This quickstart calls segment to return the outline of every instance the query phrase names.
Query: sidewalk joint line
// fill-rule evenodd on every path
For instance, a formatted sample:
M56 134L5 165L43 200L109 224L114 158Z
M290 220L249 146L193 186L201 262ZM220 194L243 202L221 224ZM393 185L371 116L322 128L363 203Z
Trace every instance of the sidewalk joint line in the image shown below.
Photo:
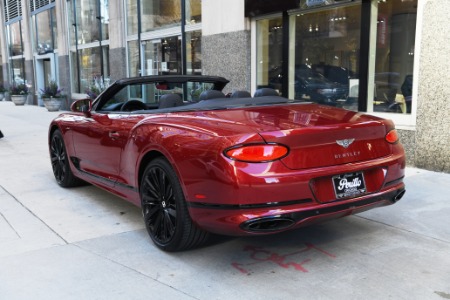
M39 220L41 222L51 231L58 237L66 244L69 244L69 242L67 241L58 233L32 211L27 207L17 198L11 193L1 185L0 184L0 188L6 193L10 196L26 210L33 216Z
M380 221L375 220L365 217L357 215L354 215L354 217L360 218L369 221L383 225L405 232L413 234L419 236L423 238L426 238L441 242L448 244L450 244L450 241L442 240L442 239L416 232L406 229L399 227L394 226Z
M20 240L22 238L15 228L14 227L2 213L0 211L0 215L5 221L14 232Z
M82 250L90 253L101 258L109 261L112 263L116 264L141 275L154 281L172 289L185 295L194 299L199 300L199 298L197 298L192 295L190 295L185 292L165 283L158 280L158 279L154 278L149 275L142 272L131 267L121 263L108 257L104 256L89 249L85 248L80 245L76 243L72 244L72 245L77 247Z

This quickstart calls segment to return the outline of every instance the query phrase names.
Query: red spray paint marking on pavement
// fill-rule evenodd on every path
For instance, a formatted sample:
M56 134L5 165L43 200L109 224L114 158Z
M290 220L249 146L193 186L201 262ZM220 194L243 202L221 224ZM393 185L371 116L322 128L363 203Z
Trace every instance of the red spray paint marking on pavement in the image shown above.
M303 266L312 260L308 258L303 259L301 262L297 262L287 261L288 258L295 255L299 255L310 251L315 250L331 258L336 258L336 256L324 250L317 247L310 243L305 243L306 248L287 254L283 255L267 250L263 248L252 246L248 246L244 247L244 251L250 251L250 258L254 261L247 263L241 263L233 262L231 265L245 275L251 273L246 269L249 267L266 262L271 262L276 264L282 268L288 269L292 267L296 270L305 273L309 271Z

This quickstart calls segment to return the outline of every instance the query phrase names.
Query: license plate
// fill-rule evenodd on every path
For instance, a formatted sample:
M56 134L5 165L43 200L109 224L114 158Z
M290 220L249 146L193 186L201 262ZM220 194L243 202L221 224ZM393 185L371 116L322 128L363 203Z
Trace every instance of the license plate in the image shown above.
M332 177L334 188L337 199L353 197L366 193L366 188L364 180L363 173L361 172L356 172L354 173L350 173L338 175Z

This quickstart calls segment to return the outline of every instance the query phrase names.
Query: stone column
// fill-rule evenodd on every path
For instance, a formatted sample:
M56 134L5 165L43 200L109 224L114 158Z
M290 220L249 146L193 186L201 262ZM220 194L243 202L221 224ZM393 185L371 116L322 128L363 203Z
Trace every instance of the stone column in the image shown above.
M30 0L26 0L21 2L22 6L22 14L21 29L23 48L23 53L25 68L25 78L28 85L31 85L30 93L27 102L30 104L37 104L36 87L36 83L34 79L34 75L35 73L34 69L33 56L33 42L32 33L30 29L31 16L29 12L30 8Z
M9 87L9 81L8 83L9 73L9 64L8 55L9 57L7 50L8 48L6 34L7 34L5 29L1 30L0 31L0 44L1 58L2 70L0 70L1 73L2 71L3 76L3 80L0 84L7 88ZM0 23L1 23L3 27L5 22L4 14L0 12ZM5 11L4 2L3 0L0 4L0 9L3 13Z
M235 90L245 90L250 91L251 87L251 38L249 22L244 16L245 10L244 6L245 2L241 0L202 0L202 66L203 74L208 75L214 75L226 77L230 82L224 90L225 93L231 92Z
M126 19L125 16L123 1L119 0L110 0L109 5L109 13L110 15L109 32L110 47L109 51L111 83L119 79L126 77L127 72L126 68L127 64L126 49L126 40L125 42L126 33L124 23Z
M450 52L449 36L450 24L447 19L450 14L450 7L447 1L435 0L428 0L425 5L422 28L417 28L422 31L422 35L419 72L418 85L416 136L416 149L415 158L417 167L444 172L450 172L450 103L449 99L450 91L450 82L449 78L450 62L448 55Z
M69 109L72 101L71 71L70 66L70 45L68 45L69 35L69 31L73 29L70 23L68 28L68 25L66 21L70 10L68 6L72 3L64 0L56 0L55 3L56 16L57 30L57 34L58 38L56 42L58 51L57 57L58 77L59 85L67 96L67 101L61 109ZM68 107L64 107L67 105Z

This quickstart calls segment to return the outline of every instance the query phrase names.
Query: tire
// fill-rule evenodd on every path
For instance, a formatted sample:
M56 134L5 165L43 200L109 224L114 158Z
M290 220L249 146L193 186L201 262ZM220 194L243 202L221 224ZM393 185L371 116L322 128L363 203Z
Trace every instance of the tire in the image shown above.
M52 135L51 139L50 148L50 156L53 173L58 184L62 187L72 187L82 185L83 181L77 178L72 172L70 166L69 157L68 157L63 137L60 130L55 130Z
M165 251L173 252L185 250L199 246L206 242L209 236L209 233L197 227L191 220L181 186L175 172L167 160L163 158L156 158L147 165L141 181L140 190L141 203L145 225L148 233L156 246Z

